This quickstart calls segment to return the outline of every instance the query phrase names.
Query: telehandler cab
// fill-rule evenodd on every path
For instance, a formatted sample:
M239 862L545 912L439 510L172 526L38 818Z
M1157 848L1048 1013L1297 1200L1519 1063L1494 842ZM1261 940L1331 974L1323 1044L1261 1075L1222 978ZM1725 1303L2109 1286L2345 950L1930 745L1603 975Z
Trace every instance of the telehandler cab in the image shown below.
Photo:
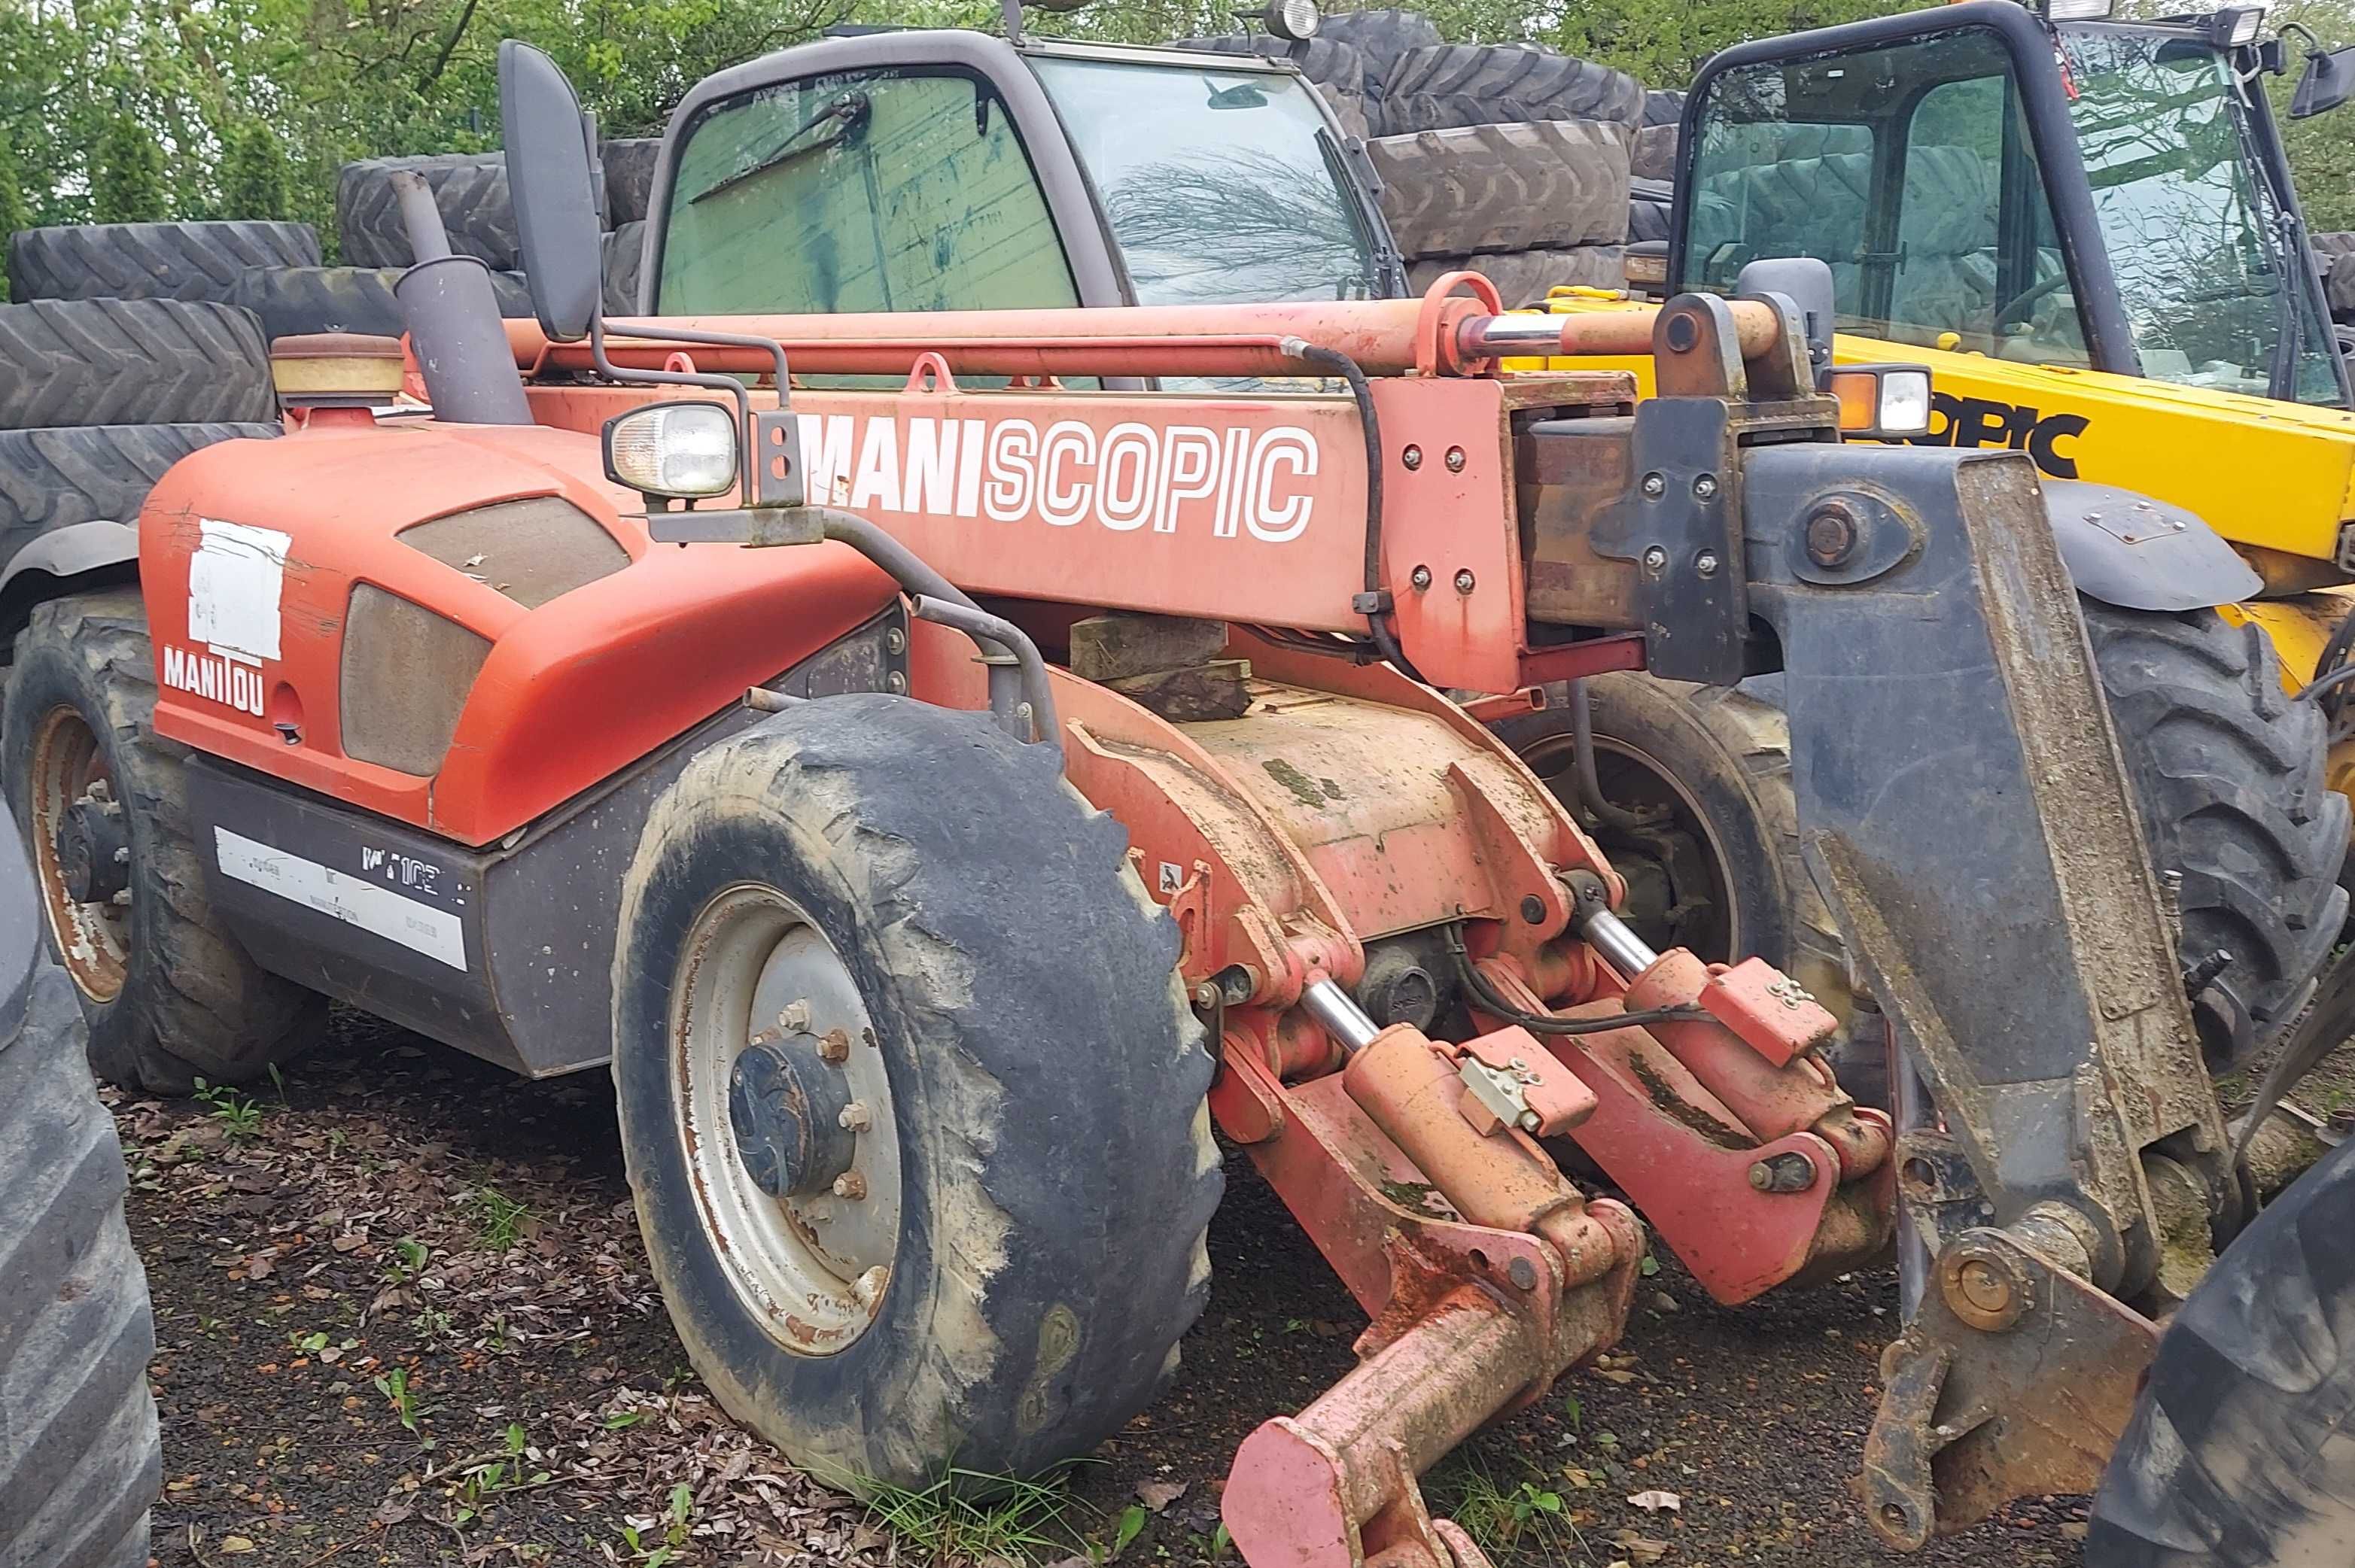
M404 366L386 343L281 341L288 432L210 444L168 471L141 514L136 587L64 583L20 638L5 705L5 773L101 1065L130 1082L259 1072L325 993L534 1075L610 1064L643 1233L681 1340L723 1404L815 1474L844 1485L1039 1469L1092 1447L1155 1394L1209 1286L1202 1230L1220 1186L1212 1120L1249 1153L1369 1313L1357 1371L1242 1446L1222 1508L1253 1564L1472 1568L1478 1547L1422 1508L1414 1477L1485 1420L1525 1404L1620 1332L1646 1240L1629 1205L1580 1193L1550 1150L1574 1143L1724 1302L1863 1263L1887 1246L1903 1192L1909 1328L1872 1451L1878 1527L1913 1543L2019 1493L2091 1488L2153 1356L2153 1321L2248 1217L2078 605L2024 456L1846 444L1789 298L1684 295L1645 315L1514 318L1469 274L1416 299L809 313L745 309L762 278L923 305L967 276L1056 290L1121 276L1038 63L999 39L915 33L833 41L737 68L689 97L657 167L656 316L602 320L590 149L577 100L544 55L501 46L504 137L538 321L501 325L482 262L451 254L422 183L406 193L417 264L400 287L431 415L384 408ZM1851 1104L1821 1058L1834 1021L1772 965L1656 949L1621 917L1627 883L1554 796L1443 688L1518 694L1624 669L1719 684L1778 669L1791 712L1797 818L1907 1059L1898 1123ZM1655 398L1614 372L1503 376L1502 355L1648 353ZM2205 1288L2246 1288L2245 1242Z

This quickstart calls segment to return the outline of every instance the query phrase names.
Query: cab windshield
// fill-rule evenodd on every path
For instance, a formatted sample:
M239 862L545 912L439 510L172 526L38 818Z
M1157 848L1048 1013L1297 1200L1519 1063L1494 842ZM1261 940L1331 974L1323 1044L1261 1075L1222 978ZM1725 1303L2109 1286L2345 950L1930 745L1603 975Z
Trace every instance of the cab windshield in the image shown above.
M1686 287L1729 290L1742 264L1759 257L1817 256L1832 266L1842 331L2041 365L2091 365L2070 259L2050 198L2044 158L2070 151L2039 146L2009 50L1990 28L1964 26L1860 48L1735 68L1714 78L1700 113L1685 231ZM2331 404L2341 401L2330 335L2257 161L2255 134L2223 55L2183 33L2089 24L2062 33L2071 119L2093 191L2098 233L2079 238L2106 252L2144 375L2162 380Z
M1337 166L1338 149L1305 82L1289 74L1223 69L1217 56L1203 56L1199 69L1041 54L1031 60L1097 193L1141 304L1190 304L1368 298L1380 293L1373 239Z
M2071 107L2100 226L2146 376L2264 396L2274 387L2277 355L2286 373L2284 392L2300 401L2339 403L2340 396L2331 362L2332 338L2293 266L2285 214L2259 173L2252 132L2225 55L2181 35L2086 25L2061 34L2073 87Z

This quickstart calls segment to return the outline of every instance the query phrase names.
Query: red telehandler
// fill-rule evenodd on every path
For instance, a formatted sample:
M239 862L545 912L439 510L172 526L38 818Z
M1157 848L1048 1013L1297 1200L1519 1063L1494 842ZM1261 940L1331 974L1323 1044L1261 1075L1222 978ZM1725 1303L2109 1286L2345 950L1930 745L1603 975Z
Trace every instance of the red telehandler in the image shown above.
M1527 1404L1621 1331L1650 1226L1724 1302L1869 1261L1900 1238L1913 1318L1874 1443L1874 1514L1901 1540L2027 1492L2092 1487L2152 1357L2157 1312L2248 1218L2101 688L2031 466L2021 455L1847 444L1793 295L1681 296L1651 313L1514 318L1476 276L1412 299L976 311L922 309L927 268L978 253L1009 277L1066 254L1052 109L1012 45L967 34L895 34L750 64L697 90L657 164L653 270L877 271L882 312L602 319L590 132L551 61L502 46L505 146L538 320L502 325L480 261L450 254L426 187L412 182L403 305L431 414L387 407L405 365L381 340L282 340L274 357L287 433L214 441L168 471L140 514L135 586L63 582L20 638L5 710L5 758L63 954L112 1072L150 1083L262 1064L324 993L534 1075L610 1064L644 1236L683 1343L721 1401L804 1467L844 1486L1043 1469L1115 1433L1165 1383L1209 1283L1202 1234L1221 1181L1211 1124L1245 1150L1369 1314L1356 1372L1246 1440L1223 1494L1231 1535L1252 1564L1473 1568L1479 1548L1422 1505L1415 1477L1479 1425ZM1763 665L1784 674L1801 823L1906 1057L1895 1121L1851 1104L1821 1058L1832 1019L1771 965L1655 950L1619 916L1626 884L1550 792L1448 690L1518 694L1614 669L1727 684ZM1610 372L1500 376L1505 355L1652 354L1658 397ZM1585 1196L1556 1163L1571 1144L1630 1201Z

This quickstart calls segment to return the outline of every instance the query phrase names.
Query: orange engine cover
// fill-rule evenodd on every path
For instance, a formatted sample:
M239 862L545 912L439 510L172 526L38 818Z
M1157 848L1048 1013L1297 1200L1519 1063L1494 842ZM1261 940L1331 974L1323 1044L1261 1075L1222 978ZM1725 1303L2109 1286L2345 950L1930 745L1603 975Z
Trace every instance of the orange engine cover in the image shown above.
M371 427L323 423L273 440L232 440L201 450L174 467L150 494L140 523L141 577L157 663L156 732L189 746L471 845L493 841L614 773L872 617L897 591L889 578L843 546L752 551L656 546L624 508L636 499L604 481L597 438L549 428L462 426L397 418ZM362 703L430 715L402 734L454 726L426 772L346 755ZM541 498L570 503L594 529L547 501L561 526L537 538L537 560L517 565L496 513L479 520L459 514ZM369 643L348 670L343 655L357 595L372 611L395 605L401 633ZM462 525L438 533L438 557L403 532L441 518ZM450 539L487 541L453 559Z

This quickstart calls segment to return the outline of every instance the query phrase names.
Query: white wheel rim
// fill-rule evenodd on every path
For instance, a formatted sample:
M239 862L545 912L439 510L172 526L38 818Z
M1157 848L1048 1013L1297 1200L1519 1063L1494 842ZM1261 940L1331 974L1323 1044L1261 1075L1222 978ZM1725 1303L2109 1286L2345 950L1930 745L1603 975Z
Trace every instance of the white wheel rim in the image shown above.
M721 891L693 924L670 1012L671 1081L675 1122L700 1223L735 1296L778 1344L798 1354L832 1355L854 1341L879 1315L896 1255L901 1204L900 1160L890 1084L872 1023L855 980L832 946L799 905L773 887L746 883ZM740 1151L739 1127L730 1097L740 1057L754 1048L792 1050L806 1073L810 1047L837 1032L845 1047L842 1061L824 1065L846 1099L866 1111L865 1129L856 1131L849 1172L864 1183L864 1196L835 1187L777 1198L762 1188Z

